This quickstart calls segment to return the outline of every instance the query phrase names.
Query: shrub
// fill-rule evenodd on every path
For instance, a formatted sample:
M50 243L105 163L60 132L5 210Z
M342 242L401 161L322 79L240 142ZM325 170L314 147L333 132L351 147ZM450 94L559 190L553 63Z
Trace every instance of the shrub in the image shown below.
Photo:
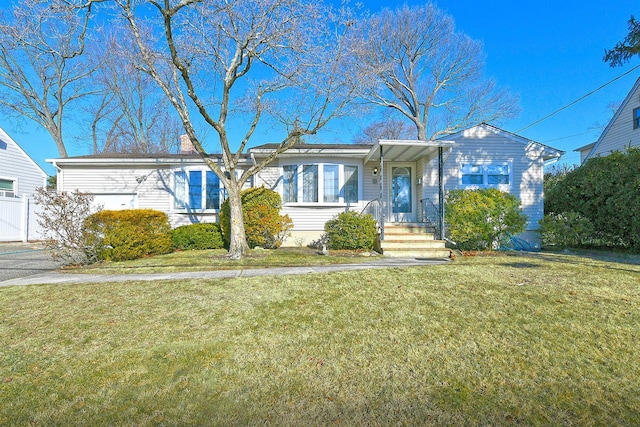
M97 260L117 261L130 260L152 255L166 254L172 251L171 230L167 215L163 212L146 209L137 209L135 210L105 210L92 215L86 219L85 224L89 238L89 250Z
M94 198L92 194L79 192L62 192L48 191L43 188L39 188L35 196L36 201L40 208L37 222L42 227L46 248L52 251L53 258L65 265L73 265L86 264L95 260L88 259L86 250L87 242L87 235L83 224L85 219L100 207L92 207Z
M596 240L602 245L627 249L640 250L640 216L636 213L640 211L640 148L629 147L626 153L615 152L605 157L593 157L580 167L568 173L564 179L559 182L545 194L545 214L574 212L589 220L594 227Z
M520 208L520 201L514 196L496 189L483 189L479 190L452 190L448 192L446 200L445 219L447 223L447 236L454 241L463 249L495 249L508 240L510 235L524 231L527 218Z
M224 247L224 242L221 230L220 225L216 223L198 223L178 227L172 231L172 243L174 248L185 250L219 249Z
M560 183L574 170L579 166L575 165L571 166L564 164L556 164L549 167L547 171L544 174L544 182L543 180L544 193L545 195L549 193L554 187Z
M272 190L264 187L244 189L241 193L244 226L247 242L250 248L260 247L271 249L279 247L288 235L293 226L292 221L288 215L281 216L280 211L282 204L280 195ZM230 240L230 209L229 200L225 199L221 207L220 214L220 223L226 245Z
M559 248L587 246L593 238L594 232L594 228L589 220L578 213L574 212L568 212L566 213L545 215L543 219L539 221L542 238L542 243L544 247L554 246Z
M369 214L362 214L352 211L347 211L339 214L325 224L325 230L329 248L341 250L356 250L365 249L369 250L373 249L377 233L376 226L376 222L373 216Z

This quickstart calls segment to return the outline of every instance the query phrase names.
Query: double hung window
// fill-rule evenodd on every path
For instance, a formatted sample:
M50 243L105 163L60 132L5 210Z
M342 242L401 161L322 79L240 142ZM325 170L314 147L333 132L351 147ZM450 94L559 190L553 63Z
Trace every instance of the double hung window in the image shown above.
M181 170L174 173L174 208L178 210L199 211L212 209L217 210L220 206L220 196L221 190L219 178L212 171L206 170L191 170L185 171Z
M499 164L464 164L460 165L460 184L462 188L497 188L507 190L511 182L511 163L501 163Z
M359 199L359 183L358 166L327 163L313 164L289 165L283 166L283 203L288 204L295 203L342 204L357 203Z
M0 178L0 197L8 197L12 198L15 197L15 181L13 180Z

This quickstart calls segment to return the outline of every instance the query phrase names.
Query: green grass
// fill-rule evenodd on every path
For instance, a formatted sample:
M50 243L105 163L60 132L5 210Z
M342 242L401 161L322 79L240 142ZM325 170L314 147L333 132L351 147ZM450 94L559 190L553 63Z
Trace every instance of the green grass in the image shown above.
M342 251L332 251L327 255L322 255L316 250L305 248L281 248L276 250L253 249L242 260L230 260L227 256L227 250L203 250L181 251L165 255L120 262L104 262L87 266L69 268L62 271L74 273L107 274L129 274L166 273L186 271L197 271L238 269L293 266L315 266L341 264L357 262L361 263L376 258L368 256L370 252Z
M640 265L558 254L521 255L505 254L497 256L460 258L446 265L308 275L170 282L137 282L0 288L0 425L515 425L640 425Z

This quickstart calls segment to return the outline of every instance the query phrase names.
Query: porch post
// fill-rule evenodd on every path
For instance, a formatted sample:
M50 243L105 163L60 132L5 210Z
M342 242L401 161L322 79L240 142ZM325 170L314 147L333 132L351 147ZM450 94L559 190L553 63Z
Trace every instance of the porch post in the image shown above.
M439 239L444 241L445 233L445 218L444 195L443 168L443 147L438 147L438 173L439 195Z
M383 150L384 150L382 145L380 145L380 178L379 176L380 182L380 202L381 210L380 217L381 225L380 223L381 232L380 239L384 241L384 227L385 221L386 203L386 199L384 196L384 155Z

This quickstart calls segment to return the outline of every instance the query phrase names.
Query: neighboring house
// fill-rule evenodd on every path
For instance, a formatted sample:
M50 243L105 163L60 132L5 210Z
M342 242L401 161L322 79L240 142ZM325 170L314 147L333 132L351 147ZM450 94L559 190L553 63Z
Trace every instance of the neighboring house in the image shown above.
M1 128L0 129L0 197L16 198L25 195L31 196L35 193L37 188L46 186L47 173Z
M640 147L640 77L635 83L630 91L596 142L578 148L573 151L580 152L581 163L595 156L606 156L615 151L619 151L623 152L627 147Z
M35 215L29 215L29 200L35 193L37 188L46 186L47 173L0 127L0 241L15 241L28 239L29 223L35 224Z
M488 125L482 124L438 141L400 141L382 140L373 145L341 144L300 144L283 153L269 166L254 176L247 186L272 188L282 196L284 213L292 217L294 229L286 244L308 244L322 236L325 222L344 210L375 212L390 236L395 236L394 225L411 224L413 228L429 220L433 221L429 214L438 206L438 154L440 147L444 153L443 174L444 189L495 187L516 195L529 219L528 229L534 230L543 214L543 167L546 160L558 158L563 152ZM48 160L58 171L58 189L66 191L82 190L94 193L98 202L108 209L145 208L157 209L167 213L173 226L199 222L217 221L220 204L225 195L218 179L196 154L148 156L87 156ZM277 145L267 144L250 149L240 162L249 165L266 157Z

